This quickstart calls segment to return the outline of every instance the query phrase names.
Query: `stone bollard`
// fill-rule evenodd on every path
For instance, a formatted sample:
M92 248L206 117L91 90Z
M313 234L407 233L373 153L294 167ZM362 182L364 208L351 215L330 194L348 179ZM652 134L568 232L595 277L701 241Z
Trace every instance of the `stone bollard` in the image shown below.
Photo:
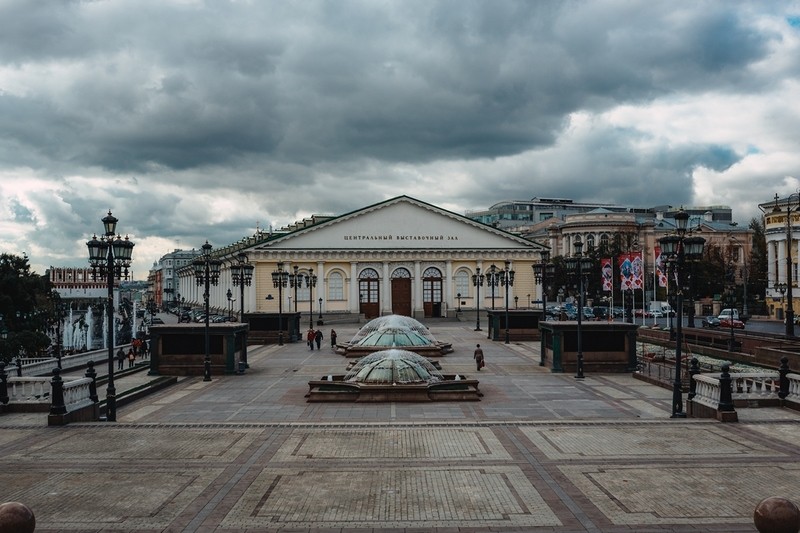
M22 503L16 502L9 502L0 504L0 533L33 533L36 525L35 517L31 509Z
M754 524L760 533L797 533L800 529L800 509L791 501L787 499L779 497L768 497L761 501L756 507L754 511Z
M96 404L99 400L97 393L96 379L97 373L94 367L94 360L87 361L87 370L84 376L92 379L90 386L90 399Z
M60 377L61 369L57 368L52 369L53 377L51 384L52 391L51 396L51 402L50 415L65 415L67 412L64 400L63 379Z
M732 382L730 374L729 375L730 364L726 362L721 367L721 374L719 379L720 393L720 400L718 410L724 412L728 412L735 411L732 396Z

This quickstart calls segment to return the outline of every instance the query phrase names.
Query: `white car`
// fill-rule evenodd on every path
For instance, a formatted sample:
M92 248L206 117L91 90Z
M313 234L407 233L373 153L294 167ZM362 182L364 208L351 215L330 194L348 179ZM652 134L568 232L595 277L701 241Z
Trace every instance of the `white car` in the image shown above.
M656 318L661 318L665 316L663 312L659 310L651 310L650 313L651 317Z

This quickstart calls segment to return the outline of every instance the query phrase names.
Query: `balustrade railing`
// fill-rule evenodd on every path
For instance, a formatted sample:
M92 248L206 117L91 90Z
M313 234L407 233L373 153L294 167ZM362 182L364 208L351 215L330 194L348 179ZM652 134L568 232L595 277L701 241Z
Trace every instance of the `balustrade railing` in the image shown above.
M64 398L64 403L67 411L72 411L92 404L91 393L91 385L93 381L90 377L85 377L68 382L64 382L63 386Z
M9 403L14 404L35 404L39 403L46 404L50 402L50 378L46 377L9 377L7 383Z

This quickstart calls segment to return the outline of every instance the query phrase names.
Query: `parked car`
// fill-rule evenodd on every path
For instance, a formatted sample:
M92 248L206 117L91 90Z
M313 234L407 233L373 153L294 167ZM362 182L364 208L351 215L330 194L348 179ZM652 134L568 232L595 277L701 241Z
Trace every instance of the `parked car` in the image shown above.
M658 310L651 310L650 313L651 317L654 318L663 318L665 315L662 311Z
M719 327L722 328L744 329L745 327L744 323L740 320L736 319L725 318L720 320L719 321Z
M701 324L703 328L720 328L720 321L717 317L713 316L704 316L702 320Z

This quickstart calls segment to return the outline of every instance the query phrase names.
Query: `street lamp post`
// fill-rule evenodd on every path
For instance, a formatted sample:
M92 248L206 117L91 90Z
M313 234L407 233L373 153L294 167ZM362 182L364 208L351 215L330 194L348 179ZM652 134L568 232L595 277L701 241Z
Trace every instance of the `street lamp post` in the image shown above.
M554 273L554 266L550 262L550 254L547 250L540 253L541 261L533 265L532 266L534 272L535 284L542 284L542 310L543 312L542 319L544 319L546 315L547 287L548 278ZM528 295L529 299L530 301L530 295Z
M577 326L577 369L575 379L584 379L583 366L582 337L583 294L584 292L584 269L591 268L591 259L587 257L583 257L582 252L583 243L579 241L574 243L574 254L565 260L568 271L572 274L577 274L578 278Z
M288 282L289 273L283 269L284 263L278 261L276 270L272 272L273 287L278 288L279 314L279 346L283 346L282 316L282 290L287 286Z
M92 274L94 279L105 276L107 287L107 301L106 305L107 319L107 354L108 372L106 410L106 421L116 422L116 392L114 380L114 279L127 279L134 245L126 236L124 240L116 232L116 226L118 219L109 210L107 216L102 219L105 234L98 240L95 234L87 244L89 255L89 262L92 268Z
M306 286L309 290L309 328L313 330L313 301L314 303L313 294L313 290L317 283L317 275L313 274L313 269L309 269L309 273L304 276ZM321 303L322 299L320 297L320 316L321 314Z
M675 373L673 385L672 413L671 418L685 418L687 414L683 411L682 390L682 344L683 328L682 323L684 282L683 280L685 260L696 260L701 258L705 241L702 237L686 236L689 215L681 208L675 215L676 233L659 239L662 253L673 265L677 282L676 299L676 325Z
M236 262L231 265L231 270L232 282L235 287L238 286L240 290L240 305L239 322L244 324L244 286L251 286L254 269L254 265L250 264L246 253L240 252L237 256ZM249 368L247 360L247 352L245 348L242 351L241 362L245 368Z
M457 313L461 314L461 298L462 296L460 292L458 293L457 294Z
M728 351L731 356L735 346L734 323L734 315L733 310L735 309L736 301L735 286L730 286L725 289L728 306L731 311L729 318L729 323L730 335L728 345Z
M485 275L487 287L491 287L491 309L494 310L495 306L495 289L499 283L499 271L493 263ZM487 338L491 339L493 326L493 321L489 321L488 334Z
M774 290L780 293L781 295L781 309L783 310L784 301L783 301L787 288L787 284L785 283L780 282L774 284Z
M226 294L227 302L228 300L229 320L232 316L232 299L233 295L231 290L229 287Z
M473 285L476 289L476 298L475 302L476 316L476 326L475 331L481 331L480 322L480 287L483 286L485 274L481 274L481 270L480 267L476 267L476 274L472 274L472 281Z
M514 278L515 274L514 270L510 268L510 261L506 260L504 264L505 265L503 269L499 271L500 282L505 288L505 344L510 344L509 321L509 287L513 287Z
M218 259L211 257L212 246L206 241L201 248L202 254L193 261L195 279L198 286L204 286L204 295L203 293L205 314L204 327L205 349L204 368L204 376L203 381L211 381L210 334L210 285L216 286L218 283L222 262Z
M289 286L294 292L294 312L297 313L298 299L297 297L298 289L302 287L304 275L299 273L299 267L295 265L293 268L293 272L288 274ZM299 340L299 324L297 324L297 331L293 326L291 336L292 342Z

